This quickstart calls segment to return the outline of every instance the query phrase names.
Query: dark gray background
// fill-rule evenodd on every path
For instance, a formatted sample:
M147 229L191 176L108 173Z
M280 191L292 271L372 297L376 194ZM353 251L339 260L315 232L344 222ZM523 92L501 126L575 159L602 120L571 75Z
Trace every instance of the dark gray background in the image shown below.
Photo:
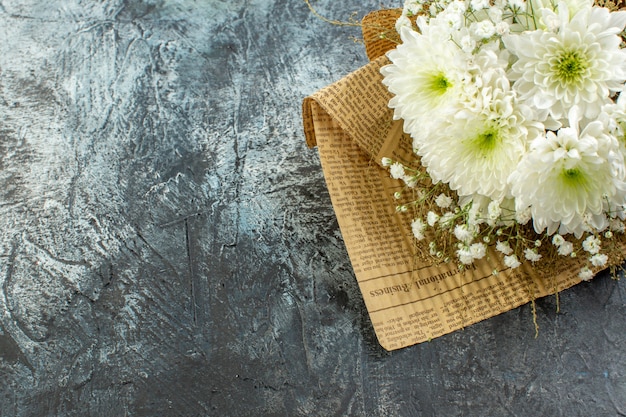
M316 152L305 147L300 118L302 98L366 63L358 28L332 26L314 17L300 0L1 0L0 5L0 416L626 416L626 283L604 276L561 293L559 315L554 296L536 302L540 335L535 339L531 308L526 306L425 344L390 353L379 347L360 296L331 206ZM382 6L400 6L400 2L318 0L313 3L325 16L344 20Z

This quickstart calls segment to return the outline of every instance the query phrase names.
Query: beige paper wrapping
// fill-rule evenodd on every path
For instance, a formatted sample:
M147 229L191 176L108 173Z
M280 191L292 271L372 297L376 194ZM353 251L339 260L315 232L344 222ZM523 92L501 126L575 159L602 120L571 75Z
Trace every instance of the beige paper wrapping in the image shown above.
M412 161L410 139L402 130L402 121L392 121L393 112L386 106L391 96L381 82L380 68L388 62L383 53L394 45L375 35L384 24L364 24L364 39L376 39L375 45L367 48L369 57L375 59L365 66L304 100L303 115L306 139L309 146L318 148L322 167L333 206L358 283L380 344L389 351L429 340L507 311L541 297L556 293L580 282L578 275L581 265L580 260L559 258L559 274L544 274L524 266L514 270L508 269L501 263L501 258L491 247L485 259L475 263L475 268L460 272L455 263L433 265L428 258L419 254L429 251L426 243L416 242L411 233L410 216L396 213L393 193L401 186L400 182L390 178L388 172L379 165L383 156ZM396 11L384 11L383 21L395 21ZM365 19L376 19L376 14Z

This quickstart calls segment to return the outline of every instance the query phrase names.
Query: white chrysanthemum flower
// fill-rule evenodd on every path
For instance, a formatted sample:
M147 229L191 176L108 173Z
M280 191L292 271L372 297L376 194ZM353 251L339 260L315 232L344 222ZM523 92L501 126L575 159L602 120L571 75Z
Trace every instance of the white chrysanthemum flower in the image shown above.
M431 122L433 111L441 116L445 113L455 113L456 107L451 105L460 99L459 91L467 74L467 70L464 59L459 59L459 55L464 53L453 43L447 41L449 34L441 33L423 24L422 33L403 27L399 30L403 44L386 54L392 63L381 68L381 73L384 77L383 83L393 95L388 106L394 109L394 119L404 119L404 130L410 133L417 132L421 132L428 127Z
M605 213L623 205L626 199L626 187L623 176L616 175L616 162L612 156L617 146L614 138L607 135L601 122L595 121L586 125L579 135L577 108L573 108L570 114L570 128L560 128L556 135L550 131L545 137L534 140L529 151L509 178L512 193L516 200L516 211L520 212L530 208L536 233L541 233L546 229L550 235L558 230L560 234L572 233L579 237L591 227L596 230L602 230L609 224Z
M424 232L426 228L426 225L421 219L417 218L419 219L414 219L411 224L412 233L417 240L423 240L425 237Z
M382 166L384 167L388 167L392 165L393 164L393 160L392 159L387 157L383 157L381 161Z
M502 38L506 48L518 57L509 74L511 80L515 80L514 89L520 94L520 100L536 108L539 120L544 120L550 115L557 120L564 119L572 106L579 106L587 118L595 118L599 113L602 105L610 102L610 93L620 91L626 78L626 50L620 49L621 38L617 35L623 30L626 23L626 12L612 12L600 7L584 7L570 19L568 10L559 10L560 26L557 32L539 30L508 35ZM558 6L567 8L566 2L561 2Z
M542 255L538 253L536 249L532 249L528 248L524 250L524 255L526 259L534 263L535 262L539 261L541 259Z
M396 179L400 179L404 177L405 173L404 166L398 162L394 162L390 167L390 174L392 178Z
M436 197L435 202L438 207L443 208L450 208L453 202L453 199L445 194L441 193Z
M594 236L589 236L583 241L582 246L584 250L593 255L599 253L599 252L601 248L601 243L600 239L599 239Z
M589 258L589 260L593 266L600 267L605 267L608 261L608 256L605 254L595 254Z
M431 132L430 140L422 142L419 153L433 181L446 183L461 196L468 196L479 194L495 200L502 199L510 194L507 178L515 168L526 151L526 140L528 132L523 126L503 124L503 119L495 117L489 118L481 114L475 114L467 118L455 117L442 122L440 129ZM514 120L524 120L519 114Z
M504 264L508 267L514 269L520 266L521 264L518 259L517 256L513 254L514 255L509 255L504 257L503 260L504 260Z
M592 279L593 277L593 272L591 269L586 266L580 269L579 276L583 281L588 281Z
M496 244L496 250L504 254L505 255L510 255L513 251L508 241L498 241Z
M572 254L574 249L573 243L566 241L564 241L558 248L558 254L562 256L568 256Z

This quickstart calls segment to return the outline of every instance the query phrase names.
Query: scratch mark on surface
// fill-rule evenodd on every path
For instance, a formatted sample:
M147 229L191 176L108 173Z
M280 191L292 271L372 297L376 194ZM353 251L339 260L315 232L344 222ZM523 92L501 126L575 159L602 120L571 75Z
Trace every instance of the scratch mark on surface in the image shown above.
M156 248L149 243L138 228L136 228L137 237L149 248L151 252L155 254L168 268L174 275L180 281L180 277L174 266L171 262L164 257ZM142 256L127 246L125 246L138 257Z
M161 228L168 228L175 225L185 222L185 223L190 219L201 216L205 213L202 212L194 212L182 216L174 220L164 223L159 224L158 227Z

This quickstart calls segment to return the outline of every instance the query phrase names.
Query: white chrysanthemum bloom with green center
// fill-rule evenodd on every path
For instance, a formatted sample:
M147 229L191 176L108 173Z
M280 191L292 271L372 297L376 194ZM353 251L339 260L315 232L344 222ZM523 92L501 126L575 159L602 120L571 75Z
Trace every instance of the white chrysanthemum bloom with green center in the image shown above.
M394 119L404 119L404 131L410 133L427 131L432 119L430 115L434 112L441 116L454 114L457 108L456 104L461 97L460 91L464 79L468 77L465 61L459 57L463 52L451 42L442 41L450 35L432 30L422 22L423 29L421 34L406 27L401 28L401 36L403 43L386 55L393 63L380 69L384 77L383 83L394 96L388 106L394 109Z
M431 134L432 140L422 144L418 151L433 181L446 183L461 196L479 194L498 200L509 194L507 178L519 161L524 152L524 136L506 126L502 126L496 121L484 117L471 119L454 119L442 127L440 133Z
M556 32L540 30L508 35L502 38L506 48L518 58L511 68L509 76L514 82L513 88L519 93L520 100L537 109L537 118L544 121L549 115L556 120L565 120L569 109L575 105L581 108L584 116L590 119L597 117L603 104L611 102L610 93L620 91L626 76L626 50L620 49L621 38L617 35L623 30L626 23L626 12L610 12L604 8L590 6L582 8L570 19L568 5L562 1L558 7L559 27Z
M600 121L589 122L579 135L578 131L580 118L575 107L570 113L570 127L562 128L556 133L548 132L545 138L539 138L533 141L531 147L509 179L518 212L530 209L535 231L542 234L545 229L550 236L558 230L559 234L573 233L578 238L588 229L602 230L608 226L607 213L619 211L626 201L626 186L623 175L617 175L624 168L616 169L617 160L611 160L619 148L616 139L608 134Z

